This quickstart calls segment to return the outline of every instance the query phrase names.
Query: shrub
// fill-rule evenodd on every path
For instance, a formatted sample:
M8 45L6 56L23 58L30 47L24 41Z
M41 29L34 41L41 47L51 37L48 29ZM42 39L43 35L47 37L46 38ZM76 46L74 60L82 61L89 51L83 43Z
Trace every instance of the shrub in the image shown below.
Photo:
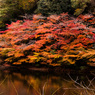
M93 13L95 16L95 0L90 0L92 1L88 3L88 7L87 8L88 12Z
M19 9L23 10L23 11L27 12L31 11L32 12L31 10L34 8L37 3L38 0L18 0L19 4L18 5Z
M0 0L0 28L2 28L6 26L5 23L8 22L12 21L14 18L18 17L18 15L26 13L30 11L31 13L32 11L32 10L36 4L38 0Z
M39 64L54 66L71 66L72 64L79 67L80 66L84 66L87 64L91 66L95 66L95 28L92 27L95 22L95 17L92 15L81 15L78 17L77 18L71 17L66 13L62 13L59 15L51 15L48 17L43 16L39 14L40 15L33 15L33 16L32 20L22 20L24 21L19 20L16 22L12 22L9 26L8 24L8 29L5 31L1 31L0 36L0 56L6 63L18 65L28 63L34 64L37 66ZM86 21L88 24L84 25Z
M17 2L10 0L4 0L6 1L1 0L0 3L0 27L5 27L5 23L8 21L11 21L11 17L12 19L18 11L17 6Z
M39 0L37 6L37 11L36 9L35 13L42 13L44 15L57 14L59 14L63 12L70 12L71 8L71 4L70 0Z
M84 12L87 7L88 3L90 3L91 0L71 0L72 7L75 9L74 15L78 16L79 15Z

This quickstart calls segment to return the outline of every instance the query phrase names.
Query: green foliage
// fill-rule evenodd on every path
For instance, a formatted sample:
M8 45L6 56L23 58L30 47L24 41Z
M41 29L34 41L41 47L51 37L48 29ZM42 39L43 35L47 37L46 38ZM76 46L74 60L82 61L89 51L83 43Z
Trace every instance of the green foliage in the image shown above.
M31 11L32 13L31 9L33 9L37 3L38 0L18 0L19 4L18 2L18 7L24 11L26 12Z
M90 3L90 0L71 0L72 4L71 2L73 8L75 9L74 15L78 16L79 15L84 12L85 8L87 7L87 3Z
M70 0L39 0L37 6L38 4L38 7L36 11L34 12L37 13L42 13L44 15L57 14L59 14L63 12L70 12L71 5Z
M6 1L1 0L0 3L0 28L3 27L5 27L5 23L8 21L11 21L12 19L18 11L17 6L17 2L16 1L8 0L4 0Z
M0 28L2 28L6 26L5 24L6 22L10 22L14 20L14 18L18 17L18 15L26 13L30 11L33 12L31 10L34 8L38 0L0 0Z

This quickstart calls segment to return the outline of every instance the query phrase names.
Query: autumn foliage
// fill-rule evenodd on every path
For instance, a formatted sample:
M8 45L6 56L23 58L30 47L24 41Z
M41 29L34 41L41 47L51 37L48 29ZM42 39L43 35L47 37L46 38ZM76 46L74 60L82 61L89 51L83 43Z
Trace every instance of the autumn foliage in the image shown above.
M0 56L2 60L4 60L5 63L14 64L29 64L27 63L34 64L42 64L56 66L67 65L80 63L81 65L88 64L92 66L95 66L95 21L95 17L92 15L81 15L78 17L77 18L71 17L66 13L63 13L59 15L50 15L49 17L45 17L41 15L33 15L33 16L32 20L19 20L15 22L12 22L9 26L8 24L8 29L5 31L1 31L0 34Z

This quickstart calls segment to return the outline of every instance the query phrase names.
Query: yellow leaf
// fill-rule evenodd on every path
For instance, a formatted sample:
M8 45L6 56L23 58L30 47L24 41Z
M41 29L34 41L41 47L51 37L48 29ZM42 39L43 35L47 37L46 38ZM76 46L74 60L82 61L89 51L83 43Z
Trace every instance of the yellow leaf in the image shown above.
M15 58L20 57L25 55L22 53L15 53L14 57L17 57Z
M15 62L12 64L16 65L20 65L22 63L20 62Z

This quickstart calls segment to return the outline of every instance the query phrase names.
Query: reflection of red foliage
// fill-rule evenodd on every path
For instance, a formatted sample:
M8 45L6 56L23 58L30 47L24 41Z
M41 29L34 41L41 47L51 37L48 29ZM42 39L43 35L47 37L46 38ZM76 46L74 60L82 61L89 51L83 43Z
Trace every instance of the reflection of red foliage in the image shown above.
M8 48L12 48L16 49L15 54L8 53L8 57L6 53L7 58L11 57L15 57L13 58L8 59L8 63L10 59L11 60L12 60L11 62L15 60L20 62L15 62L15 64L18 63L20 63L21 58L26 58L27 60L27 64L29 60L29 63L33 62L32 58L28 59L27 59L28 57L26 56L35 56L35 62L39 62L47 63L47 62L51 65L57 64L55 63L58 62L58 64L64 62L63 58L65 58L64 55L68 54L68 52L72 50L76 50L80 51L77 53L81 53L79 52L86 49L91 49L93 46L95 42L95 28L93 28L92 22L95 23L95 19L93 16L87 15L81 15L77 18L68 17L70 16L66 13L63 13L59 15L52 15L49 17L47 17L47 18L40 15L34 15L33 20L26 20L22 21L18 20L17 22L13 22L9 25L8 26L8 30L4 31L1 31L0 33L2 33L0 36L0 42L4 42L3 41L7 43L5 46L3 44L3 49L4 47ZM43 52L47 54L47 56L43 56ZM87 25L85 25L85 22L89 23L90 28L87 23ZM2 50L2 44L1 46L1 52ZM35 52L40 54L34 54ZM73 64L70 59L71 64ZM92 24L92 28L91 26ZM19 49L19 53L18 51ZM16 58L15 56L16 54ZM44 62L43 61L44 59Z

